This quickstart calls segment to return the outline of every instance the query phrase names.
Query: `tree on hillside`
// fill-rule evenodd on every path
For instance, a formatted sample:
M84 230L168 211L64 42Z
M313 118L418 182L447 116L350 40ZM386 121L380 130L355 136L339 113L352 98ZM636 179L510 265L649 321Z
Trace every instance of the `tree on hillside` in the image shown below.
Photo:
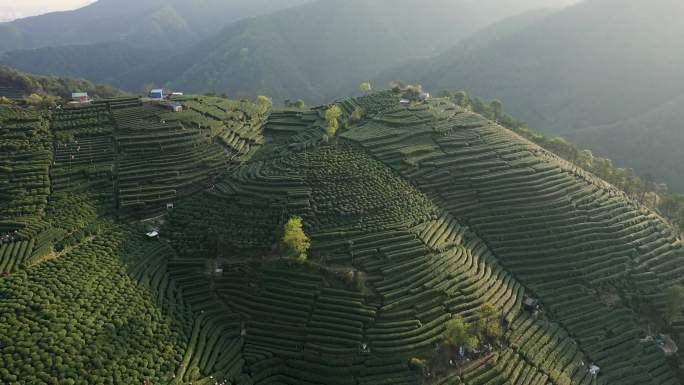
M468 94L464 91L457 91L453 96L453 97L455 101L459 106L464 108L468 108L470 104L470 102Z
M360 84L359 88L363 91L369 92L372 91L372 86L370 82L364 82Z
M281 243L285 253L291 257L297 257L300 263L306 262L307 258L307 253L311 245L310 239L303 230L303 218L295 216L289 219L285 226Z
M470 97L469 100L470 106L473 111L487 118L491 119L493 115L492 116L491 110L488 104L481 99L477 97Z
M486 304L476 312L478 320L476 326L479 335L482 340L492 340L496 341L502 337L503 333L500 316L497 310L491 304Z
M414 85L410 85L406 86L404 93L404 97L415 100L419 98L420 95L423 91L423 86L420 84L416 84Z
M490 107L495 121L500 121L503 114L503 104L500 100L496 99L490 102Z
M12 101L8 98L4 96L0 96L0 105L12 104Z
M586 149L579 151L579 153L577 163L580 167L586 170L590 170L593 168L594 164L594 158L593 154L590 150Z
M260 106L264 112L268 112L272 107L273 105L271 99L265 96L261 95L258 95L256 99L256 104Z
M479 344L479 341L477 337L473 332L473 328L469 325L459 316L454 316L448 323L444 335L445 341L454 349L458 349L462 346L469 350L475 350Z
M680 315L684 309L684 286L680 285L673 285L667 290L666 295L666 302L665 317L668 325L671 325L678 315Z
M357 123L362 120L365 112L361 107L357 107L353 112L351 115L350 120L353 123Z
M328 139L332 139L336 134L339 128L339 117L343 114L341 109L338 105L334 105L329 108L325 111L325 116L327 123L326 136L327 134Z
M43 99L44 98L39 95L34 93L29 96L25 98L25 102L30 105L37 106L43 103Z

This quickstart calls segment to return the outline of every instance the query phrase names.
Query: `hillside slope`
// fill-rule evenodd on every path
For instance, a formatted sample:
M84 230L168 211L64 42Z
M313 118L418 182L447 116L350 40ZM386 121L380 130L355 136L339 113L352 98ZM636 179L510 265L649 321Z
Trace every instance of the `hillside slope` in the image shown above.
M11 171L11 183L1 184L2 210L12 215L0 223L2 234L0 269L13 273L0 279L0 304L11 327L0 330L0 380L36 382L47 381L85 378L94 383L114 373L127 382L140 377L156 383L210 383L218 378L240 384L304 383L319 384L619 384L678 384L676 373L654 340L640 339L650 333L684 331L684 317L679 313L668 327L662 323L668 287L682 281L684 254L680 239L662 218L627 198L625 194L492 122L439 98L424 104L400 104L402 94L391 91L340 101L342 134L326 141L326 108L271 110L263 100L256 104L213 97L188 96L175 100L186 109L180 113L132 98L103 101L85 109L61 111L55 114L0 108L0 123L13 122L13 128L0 133L12 150L3 154L0 165ZM479 326L490 308L502 335L486 337L464 357L440 344L452 318ZM277 246L284 223L298 215L313 243L306 261L297 261ZM138 223L137 219L162 216L160 240L143 238L153 222ZM50 365L51 356L32 350L34 340L41 341L41 352L69 352L62 365ZM527 295L540 300L544 311L534 315L522 306ZM588 372L590 362L601 366L597 379ZM352 111L365 110L360 120L350 121ZM28 196L14 193L31 185ZM118 292L103 303L102 293ZM136 307L123 307L123 299L130 299ZM74 327L61 314L79 320Z
M537 131L568 136L573 130L612 124L632 119L661 107L680 96L684 80L684 56L678 48L684 36L684 30L676 15L684 11L684 4L674 0L638 1L597 0L584 2L542 18L523 29L495 39L475 49L467 42L442 55L381 76L383 80L394 78L409 82L419 82L433 89L466 90L489 99L500 98L514 115L528 122ZM616 131L609 141L587 143L591 148L612 150L630 146L629 134ZM647 164L637 159L625 164L643 174L652 170ZM662 164L673 158L683 161L676 154L652 153ZM610 158L625 159L629 156L627 150L607 153ZM670 177L665 182L675 185L678 181ZM655 176L663 179L666 175L655 172ZM673 126L668 129L673 133L679 126Z
M578 341L583 350L602 367L614 372L604 377L611 383L662 383L655 371L651 379L648 349L632 336L639 335L641 316L637 314L639 298L649 298L657 307L663 292L656 287L666 287L681 280L678 260L684 256L678 234L661 219L628 199L613 187L520 138L511 132L473 114L449 107L450 113L423 107L412 115L396 107L385 110L366 125L354 129L343 136L359 142L375 155L425 191L452 215L470 226L485 242L502 265L544 301L551 318L561 323ZM655 243L645 242L640 232L657 231L663 236ZM650 259L661 252L677 258ZM628 358L632 351L642 351L641 359ZM440 116L440 123L424 124ZM381 130L375 127L389 125L394 128Z

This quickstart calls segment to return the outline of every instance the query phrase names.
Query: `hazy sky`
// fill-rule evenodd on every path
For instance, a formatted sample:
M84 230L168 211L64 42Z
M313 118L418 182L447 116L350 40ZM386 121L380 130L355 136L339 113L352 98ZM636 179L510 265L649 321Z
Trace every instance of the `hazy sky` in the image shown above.
M95 0L0 0L0 21L7 21L19 18L47 13L55 11L69 10L78 8L94 1Z
M57 11L70 10L75 9L96 1L97 0L0 0L0 21L8 21L24 17L32 16ZM582 0L553 0L549 2L556 5L568 5Z

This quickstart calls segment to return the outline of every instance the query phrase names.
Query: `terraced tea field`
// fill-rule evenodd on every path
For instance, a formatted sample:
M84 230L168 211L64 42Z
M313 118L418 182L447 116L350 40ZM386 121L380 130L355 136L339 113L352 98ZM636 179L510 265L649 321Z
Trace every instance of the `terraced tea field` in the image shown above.
M174 97L184 110L175 113L164 103L144 103L135 98L106 100L84 108L47 112L0 108L1 166L10 176L0 181L3 238L0 242L0 270L12 273L0 279L0 320L11 327L0 329L0 381L22 384L91 383L216 384L423 384L506 385L679 384L678 356L666 357L651 335L676 333L684 323L681 313L670 328L661 321L667 305L666 290L683 281L684 252L679 237L658 214L643 207L612 186L501 127L444 99L400 104L401 94L389 91L341 101L340 133L327 139L327 108L265 110L263 105L214 97ZM290 257L279 244L286 221L300 216L312 246L305 261ZM444 343L448 324L460 319L482 338L463 355ZM539 299L543 312L534 312L524 307L525 298ZM161 238L149 240L144 234L154 228ZM596 376L589 371L593 364L601 368Z
M169 225L173 245L191 259L200 259L191 266L211 264L205 258L212 255L229 266L253 266L212 280L215 294L243 320L245 361L256 383L269 383L280 378L292 382L329 383L313 373L324 372L339 379L339 383L398 383L417 384L421 381L405 364L413 355L428 354L441 339L448 318L457 315L474 321L478 309L486 303L496 306L510 325L510 339L518 339L531 326L540 333L549 333L549 338L530 344L521 343L516 351L506 351L506 356L516 361L516 369L544 383L573 382L589 384L592 379L579 363L587 360L576 344L567 345L568 334L557 324L548 326L532 320L520 310L525 288L501 267L488 247L476 234L430 203L429 199L399 177L392 170L353 147L339 145L335 148L322 148L310 153L293 153L265 161L256 161L238 171L215 191L196 198L188 208L175 210ZM280 221L294 214L303 216L309 232L316 241L310 270L290 273L286 265L262 259L256 267L248 252L259 248L267 255ZM365 285L361 287L347 276L350 271L366 275ZM245 209L258 207L251 198L271 203L259 213ZM538 350L556 353L557 361L548 361ZM376 367L373 356L383 357L384 365ZM244 239L261 239L267 242L244 244ZM494 375L505 368L493 367L486 375ZM210 236L211 229L222 229L226 232ZM342 359L349 367L334 369ZM377 374L366 378L366 370ZM207 292L199 298L211 298Z
M542 299L551 317L561 323L580 345L606 372L604 378L624 384L675 383L662 357L651 346L639 344L639 336L644 333L634 310L638 301L647 301L664 311L664 290L673 284L681 282L684 253L679 238L661 217L625 197L624 193L497 125L469 112L437 102L416 107L413 120L402 119L412 108L390 108L375 116L365 125L350 130L344 136L358 143L416 185L455 217L467 224L485 241L502 265ZM616 296L617 305L606 300L606 291ZM420 120L437 115L427 126ZM377 124L387 128L383 133L374 128Z
M0 141L1 145L0 158L0 166L4 177L0 181L0 192L2 199L0 209L3 214L0 220L0 233L11 233L18 232L12 237L25 240L37 231L37 224L45 210L50 192L49 168L52 156L51 145L51 139L46 120L39 114L29 111L4 107L0 112Z

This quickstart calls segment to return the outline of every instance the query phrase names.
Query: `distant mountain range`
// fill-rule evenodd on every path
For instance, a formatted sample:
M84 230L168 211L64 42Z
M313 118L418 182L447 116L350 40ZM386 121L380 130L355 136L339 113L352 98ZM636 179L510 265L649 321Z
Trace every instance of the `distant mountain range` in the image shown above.
M0 24L0 30L13 37L0 44L0 63L33 73L84 76L93 81L108 82L138 92L143 84L167 85L194 91L214 90L239 95L270 94L276 99L301 98L311 102L322 102L343 94L343 90L405 60L431 56L440 53L462 39L488 25L521 12L546 6L549 1L529 0L512 2L501 0L322 0L313 2L304 0L244 0L227 2L215 0L133 2L129 0L102 0L82 9ZM564 4L566 0L556 0L555 4ZM265 16L246 18L258 14Z
M56 12L0 24L0 53L15 50L71 45L76 44L80 45L110 42L125 42L139 47L173 49L189 45L215 33L227 24L248 17L271 13L277 10L309 2L312 0L183 0L101 0L75 11Z

